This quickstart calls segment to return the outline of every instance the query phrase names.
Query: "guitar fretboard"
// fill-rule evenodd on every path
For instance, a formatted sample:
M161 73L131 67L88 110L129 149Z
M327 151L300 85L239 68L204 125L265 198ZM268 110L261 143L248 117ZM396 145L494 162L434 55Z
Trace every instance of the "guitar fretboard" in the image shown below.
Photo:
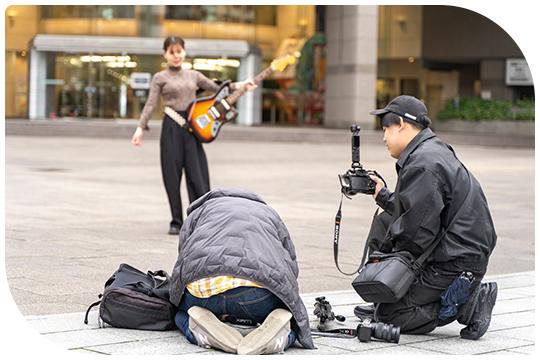
M247 92L248 85L243 87L237 90L226 98L227 103L231 105L235 103L239 98ZM262 72L257 75L253 80L254 83L257 84L261 81L266 77L271 74L274 70L272 66L270 66Z

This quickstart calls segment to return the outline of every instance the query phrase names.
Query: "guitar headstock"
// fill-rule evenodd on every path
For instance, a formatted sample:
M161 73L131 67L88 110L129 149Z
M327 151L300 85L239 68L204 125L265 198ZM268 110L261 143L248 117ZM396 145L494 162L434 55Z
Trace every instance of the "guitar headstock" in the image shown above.
M278 71L282 71L288 66L286 65L293 64L296 60L296 59L293 55L289 54L287 54L273 60L270 66L275 70Z

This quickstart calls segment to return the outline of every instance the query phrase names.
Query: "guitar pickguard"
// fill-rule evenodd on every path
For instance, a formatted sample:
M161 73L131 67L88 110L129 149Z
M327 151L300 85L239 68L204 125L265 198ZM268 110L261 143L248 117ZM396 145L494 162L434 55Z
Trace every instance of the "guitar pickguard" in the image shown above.
M202 114L204 115L198 116L195 120L195 121L198 127L202 130L204 130L213 120L209 118L210 117L206 114Z
M215 96L216 101L219 101L224 98L228 96L229 96L229 86L223 86Z
M203 114L203 115L198 116L195 120L196 125L200 128L201 132L205 130L207 126L211 124L210 131L211 136L214 138L216 137L222 124L221 122L217 121L215 121L208 116L207 114Z
M211 132L212 136L215 138L217 135L220 128L222 124L221 122L217 121L212 123Z

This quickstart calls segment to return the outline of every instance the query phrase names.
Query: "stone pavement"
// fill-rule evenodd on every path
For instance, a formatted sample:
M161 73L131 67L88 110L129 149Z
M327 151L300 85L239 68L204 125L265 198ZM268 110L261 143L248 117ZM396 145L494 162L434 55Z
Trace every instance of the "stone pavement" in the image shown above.
M401 335L398 344L373 339L367 343L363 343L354 338L313 337L317 350L306 350L297 343L291 348L285 351L284 355L418 355L514 355L533 354L535 350L535 272L531 272L486 277L485 282L494 281L498 283L499 291L490 327L485 335L477 341L464 340L458 335L463 326L455 322L425 335ZM97 311L91 311L88 326L83 323L85 313L75 313L25 317L29 324L44 338L58 347L48 346L47 350L61 356L83 354L136 355L226 354L218 350L209 350L190 344L179 330L160 332L121 329L108 326L99 328ZM336 315L345 315L346 321L338 324L334 327L356 328L359 322L353 313L354 306L361 301L353 290L326 292L326 297ZM312 329L318 325L317 317L313 315L314 299L321 294L303 294L302 298L310 315ZM28 338L35 338L37 334L27 334Z
M48 121L5 120L5 268L6 276L2 278L2 296L7 325L2 328L2 342L38 355L52 342L39 340L59 338L66 349L123 342L126 350L142 353L180 344L184 341L176 332L152 333L112 329L95 329L82 323L81 315L102 290L105 281L123 261L143 270L164 269L170 273L176 257L177 238L167 235L169 211L159 169L159 122L151 124L152 132L145 134L142 147L133 147L129 142L136 122ZM247 127L223 126L217 141L205 146L210 166L212 188L237 187L249 189L257 193L281 215L295 243L300 271L299 286L311 313L315 296L326 295L338 314L352 316L352 308L360 299L350 290L352 278L340 274L333 263L332 244L333 221L340 199L337 175L350 168L350 131L313 128ZM535 265L534 137L477 136L469 134L437 134L454 147L459 157L480 181L488 199L499 238L486 275L504 283L496 309L503 325L489 328L506 336L488 345L495 350L524 346L525 352L534 348L534 274ZM357 268L363 243L375 206L371 197L358 196L345 202L340 248L340 266L347 273ZM318 354L334 353L335 349L364 350L383 347L390 354L406 345L407 351L415 351L420 343L436 340L446 344L449 353L459 352L453 344L471 344L458 338L459 331L450 325L423 337L403 336L399 345L374 342L359 345L356 340L320 338ZM361 159L365 168L378 170L392 189L395 183L394 161L385 149L380 131L362 131ZM145 340L165 337L171 338L156 349ZM490 338L486 337L468 346L485 353L479 346ZM71 335L76 340L81 333L89 342L65 342ZM516 335L529 342L513 346ZM301 349L289 349L286 354L305 354ZM35 331L45 334L26 341ZM201 351L184 343L186 351ZM184 202L188 194L182 186ZM501 309L504 300L511 305ZM111 337L103 343L102 334ZM531 338L521 337L522 330ZM532 306L522 307L523 300Z

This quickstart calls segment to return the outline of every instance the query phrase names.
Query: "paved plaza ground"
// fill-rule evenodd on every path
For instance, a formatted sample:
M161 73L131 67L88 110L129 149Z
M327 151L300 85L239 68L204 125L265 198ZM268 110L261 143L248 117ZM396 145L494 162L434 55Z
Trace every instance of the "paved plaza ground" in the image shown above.
M14 327L21 331L32 328L52 342L77 352L153 354L164 352L168 354L200 352L200 348L189 346L178 332L152 333L96 327L96 322L84 326L81 315L102 291L105 280L124 262L145 271L163 269L171 273L177 254L177 237L168 235L169 210L159 168L159 126L154 125L152 133L144 135L142 148L131 146L130 139L134 124L129 122L106 124L26 124L6 122L5 151L5 269L7 282L3 282L2 295L12 321L23 322ZM217 140L205 146L210 166L211 188L236 187L254 191L279 213L290 231L298 255L300 292L311 314L315 296L326 295L336 310L353 322L352 310L361 300L351 289L352 278L340 274L333 263L332 246L333 221L341 198L337 175L350 168L350 132L346 130L312 129L238 128L225 125ZM499 352L506 354L534 352L535 305L534 170L534 138L475 137L468 134L438 134L453 146L459 158L480 181L488 199L499 238L486 275L499 283L500 292L495 311L494 324L486 336L476 343L459 339L459 324L454 324L425 336L404 336L399 345L376 342L365 344L350 340L322 338L316 340L319 354L344 354L367 351L372 354L462 354ZM359 195L344 202L339 264L345 272L352 272L357 268L375 205L370 196ZM362 131L361 161L365 168L378 170L392 190L395 184L395 161L389 156L379 131ZM21 333L7 330L11 342L21 340ZM309 354L301 349L292 349L284 354ZM28 347L29 352L40 352L36 348ZM183 185L182 192L187 201L187 193Z

